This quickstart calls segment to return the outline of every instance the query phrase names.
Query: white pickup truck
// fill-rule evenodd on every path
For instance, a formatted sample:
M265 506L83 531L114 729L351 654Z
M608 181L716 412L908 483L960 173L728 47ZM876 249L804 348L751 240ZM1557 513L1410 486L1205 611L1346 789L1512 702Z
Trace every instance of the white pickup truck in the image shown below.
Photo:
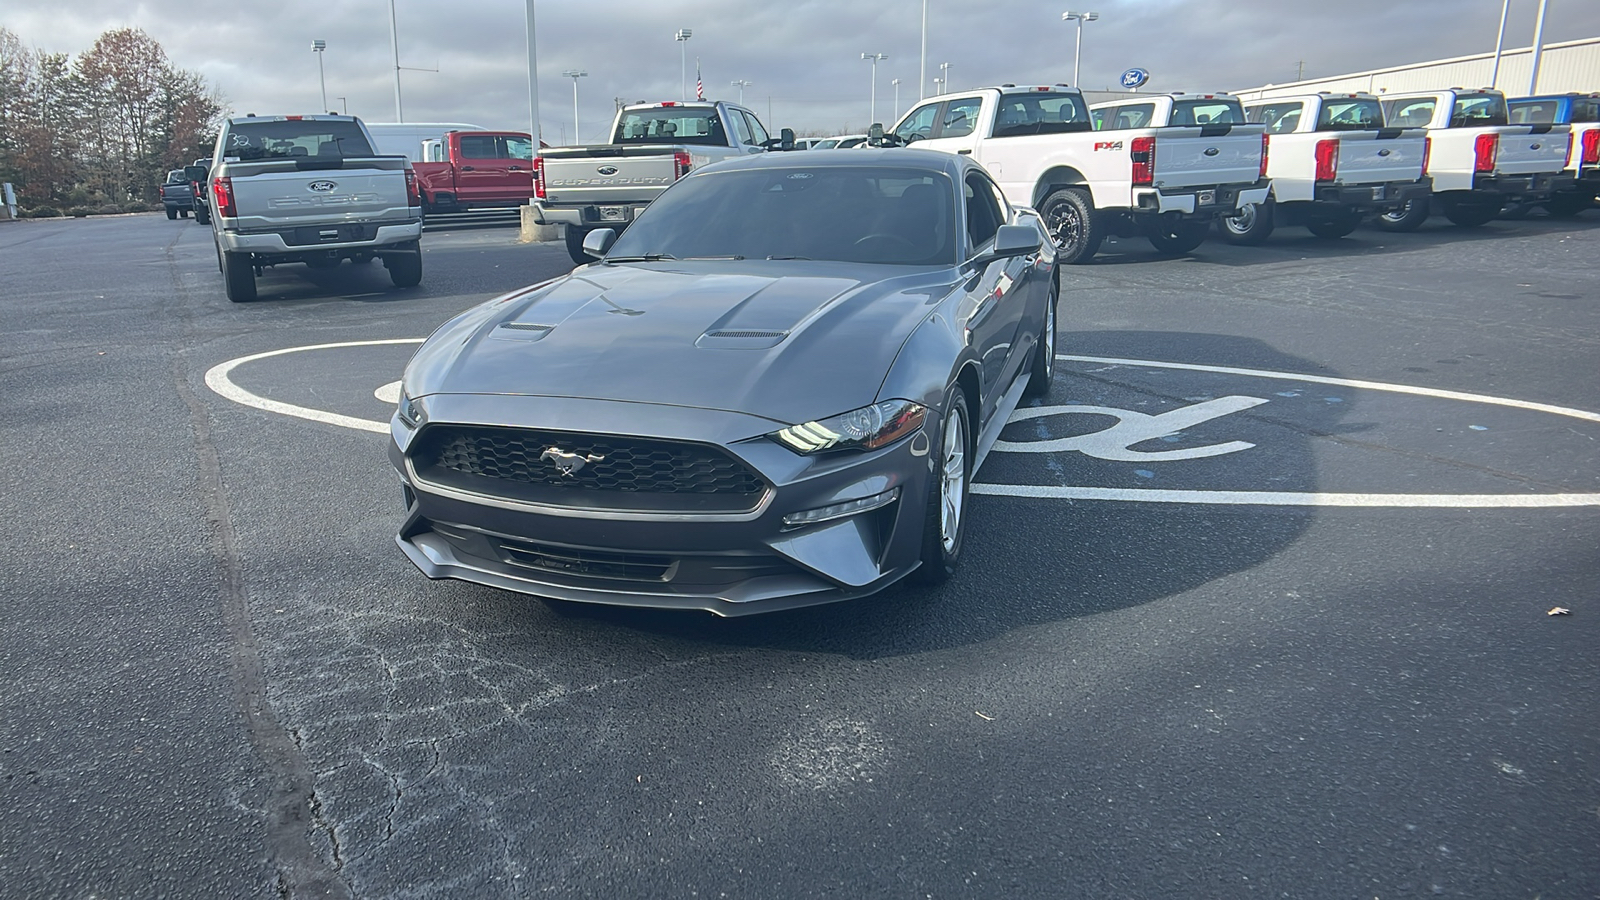
M334 266L344 259L363 262L380 257L397 287L418 285L422 275L421 249L422 211L414 173L406 156L377 156L370 134L355 116L249 116L229 119L219 133L209 171L210 184L205 200L228 299L243 303L257 298L256 277L264 267L285 263L304 263L312 267Z
M1080 91L1063 85L1029 86L1007 85L935 96L910 110L893 128L896 142L971 156L985 167L1013 201L1035 207L1047 222L1062 262L1087 263L1107 235L1144 236L1161 252L1179 254L1199 246L1217 212L1234 213L1241 204L1264 202L1269 185L1260 174L1262 127L1245 123L1237 101L1231 101L1236 118L1229 122L1201 122L1186 104L1175 113L1173 97L1152 94L1147 101L1160 123L1097 133Z
M1572 177L1564 173L1570 144L1570 125L1510 125L1506 99L1500 91L1456 89L1387 95L1381 101L1386 123L1392 127L1421 127L1427 129L1430 145L1426 174L1432 178L1432 198L1410 202L1404 208L1379 216L1379 224L1388 230L1409 231L1419 227L1433 209L1460 227L1477 227L1491 220L1508 204L1541 202L1557 191L1572 186Z
M1508 99L1511 124L1569 124L1571 128L1571 150L1568 157L1566 172L1574 181L1572 188L1555 193L1542 204L1551 216L1569 217L1594 208L1596 199L1600 194L1600 93L1569 93Z
M765 151L777 145L753 112L730 102L694 101L630 105L617 111L609 144L543 148L534 162L534 203L539 224L564 223L567 249L575 264L593 261L582 249L587 232L604 227L620 233L655 197L694 168L729 158Z
M1238 216L1218 218L1219 232L1232 243L1259 244L1267 238L1278 224L1301 225L1320 238L1340 238L1354 231L1367 215L1400 209L1407 201L1426 200L1431 190L1430 180L1423 174L1429 145L1425 130L1386 128L1378 97L1365 93L1337 94L1323 93L1273 98L1245 107L1248 120L1265 126L1267 137L1267 173L1271 180L1271 195L1266 203L1241 210Z

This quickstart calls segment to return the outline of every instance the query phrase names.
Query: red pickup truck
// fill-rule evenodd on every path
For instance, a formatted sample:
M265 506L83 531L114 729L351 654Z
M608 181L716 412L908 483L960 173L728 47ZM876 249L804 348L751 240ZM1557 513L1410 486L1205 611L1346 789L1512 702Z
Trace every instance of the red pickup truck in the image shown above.
M533 146L528 133L489 131L449 131L438 141L424 141L424 161L415 163L414 167L425 213L455 211L478 208L521 206L527 204L533 196L532 172Z

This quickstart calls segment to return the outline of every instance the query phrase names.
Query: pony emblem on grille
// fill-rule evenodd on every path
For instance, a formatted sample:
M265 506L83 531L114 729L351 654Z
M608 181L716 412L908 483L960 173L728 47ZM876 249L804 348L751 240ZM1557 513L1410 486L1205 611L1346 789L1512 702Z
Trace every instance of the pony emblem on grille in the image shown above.
M604 459L603 455L588 454L582 455L562 451L555 447L549 447L540 456L541 461L551 461L563 476L571 476L581 470L589 463L598 462Z

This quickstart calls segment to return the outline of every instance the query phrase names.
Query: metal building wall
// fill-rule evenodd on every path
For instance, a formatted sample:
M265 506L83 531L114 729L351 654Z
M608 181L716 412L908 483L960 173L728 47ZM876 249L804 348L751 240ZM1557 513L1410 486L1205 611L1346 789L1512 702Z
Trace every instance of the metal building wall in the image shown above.
M1453 87L1488 87L1493 67L1493 52L1277 85L1268 85L1234 92L1246 101L1322 91L1341 93L1348 92L1394 93L1431 90ZM1534 94L1600 91L1600 37L1545 44L1540 61L1538 84ZM1532 62L1532 47L1503 50L1496 85L1510 97L1527 96Z

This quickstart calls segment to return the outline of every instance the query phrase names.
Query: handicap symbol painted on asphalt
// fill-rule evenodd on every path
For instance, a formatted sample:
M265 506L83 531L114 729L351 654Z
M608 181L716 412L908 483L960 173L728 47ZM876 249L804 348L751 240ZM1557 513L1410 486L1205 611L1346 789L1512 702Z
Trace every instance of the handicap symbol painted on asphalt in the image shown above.
M1227 396L1155 415L1117 408L1081 405L1041 407L1017 410L1008 422L1075 414L1090 414L1114 417L1117 423L1098 432L1059 439L1032 441L997 440L992 449L998 452L1050 453L1076 451L1098 459L1117 461L1170 461L1219 456L1252 448L1252 443L1237 441L1181 449L1144 451L1131 449L1137 444L1171 435L1204 422L1266 403L1266 399L1244 396Z

